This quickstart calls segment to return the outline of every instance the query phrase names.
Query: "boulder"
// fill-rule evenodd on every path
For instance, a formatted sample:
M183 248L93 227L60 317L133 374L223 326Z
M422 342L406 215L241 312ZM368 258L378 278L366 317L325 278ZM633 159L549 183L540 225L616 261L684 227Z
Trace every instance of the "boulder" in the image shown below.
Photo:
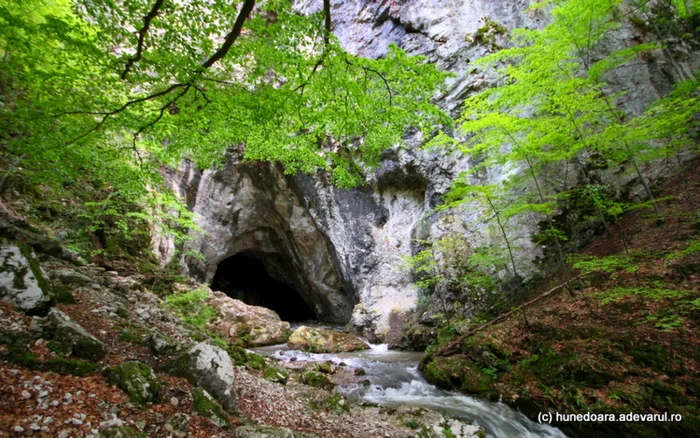
M89 360L98 361L102 359L106 354L106 350L104 344L88 332L81 326L73 321L70 317L60 310L56 308L52 308L48 314L48 325L47 330L53 333L53 342L66 345L66 351L68 344L73 355Z
M208 418L214 425L221 428L228 429L230 425L225 412L219 403L205 390L199 387L193 389L192 394L194 408L198 415Z
M12 302L17 308L25 312L44 314L51 304L51 292L50 283L46 280L46 276L37 261L32 250L28 247L22 244L7 243L4 240L0 247L0 299Z
M232 360L226 351L218 347L205 342L201 342L193 347L186 353L164 365L163 370L173 375L186 378L194 385L203 388L221 404L224 410L232 414L236 414L236 397L233 389L234 371Z
M213 291L208 304L215 308L219 317L211 324L211 328L227 340L243 340L247 346L253 347L278 344L286 342L291 331L289 323L281 320L276 312L264 307L248 305L239 300L231 298L221 292Z
M288 346L293 349L315 353L334 353L361 350L369 348L367 344L358 337L328 329L313 328L305 326L301 326L293 332L288 341Z
M160 395L161 384L150 367L142 362L134 361L129 361L118 365L105 368L103 373L106 377L109 384L118 386L128 395L131 401L139 405L148 402L154 402L158 400Z
M236 438L294 438L295 436L291 429L261 425L245 425L237 428L233 436Z
M218 400L227 412L236 413L236 397L233 389L234 375L234 371L232 362L227 352L221 348L202 342L193 347L188 353L192 373L194 378L199 385L206 390Z

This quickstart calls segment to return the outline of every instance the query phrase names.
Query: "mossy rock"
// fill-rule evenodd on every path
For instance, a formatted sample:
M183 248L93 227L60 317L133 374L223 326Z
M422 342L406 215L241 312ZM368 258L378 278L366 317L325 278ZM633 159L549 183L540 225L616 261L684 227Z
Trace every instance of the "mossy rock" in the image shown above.
M247 356L248 359L246 365L250 368L254 370L260 371L264 370L267 366L264 358L260 355L253 353L248 353Z
M118 386L128 395L132 402L139 405L150 402L155 402L159 400L161 384L151 368L147 365L141 362L135 361L130 361L114 366L105 368L103 372L109 384Z
M55 357L45 361L41 361L26 349L27 344L33 339L27 332L20 332L0 331L0 344L8 346L8 353L6 357L8 361L33 370L42 371L50 371L62 374L70 374L78 376L83 376L94 372L98 369L99 365L93 362L63 357ZM48 348L52 351L56 349L65 354L70 355L70 344L55 343L52 341L48 343Z
M329 390L333 389L335 385L323 374L315 371L307 371L302 374L301 379L302 383L314 387L322 389Z
M97 438L145 438L148 436L144 433L141 433L137 430L131 427L127 426L113 426L108 428L104 429L98 433Z
M38 360L33 354L27 352L21 353L12 351L8 359L12 362L30 369L40 371L49 371L61 374L69 374L81 377L95 372L99 369L99 364L93 362L75 359L59 357L55 357L45 361Z
M208 418L216 426L226 429L230 428L230 423L225 412L219 403L206 391L200 387L197 387L192 390L193 404L198 415Z
M280 383L284 385L286 384L289 378L289 373L285 370L281 368L274 366L270 366L265 369L263 374L263 378L269 381Z
M49 312L48 316L49 322L49 331L53 331L53 340L59 342L72 344L72 354L81 358L93 361L100 361L106 354L106 350L104 344L85 330L84 328L75 322L63 312L53 307Z
M467 367L463 368L462 381L460 388L463 391L470 394L485 395L494 392L492 384L492 379L477 367L473 366L474 367Z
M457 355L450 357L444 357L438 356L421 362L420 369L427 381L445 389L459 389L470 394L485 395L495 392L492 385L492 378L488 375L469 358L463 355Z
M316 370L323 373L328 374L332 374L334 370L333 369L333 365L331 361L328 361L317 364L315 367Z

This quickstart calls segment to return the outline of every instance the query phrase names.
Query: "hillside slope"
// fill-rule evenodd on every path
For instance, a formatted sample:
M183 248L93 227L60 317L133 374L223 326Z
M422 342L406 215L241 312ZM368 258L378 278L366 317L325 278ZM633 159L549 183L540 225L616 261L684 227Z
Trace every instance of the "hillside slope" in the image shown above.
M440 386L503 401L518 407L535 418L538 412L581 413L682 413L682 422L565 422L553 423L573 436L633 436L646 437L695 436L700 430L699 402L700 398L700 341L697 336L700 320L700 248L698 237L697 208L700 204L700 163L696 159L685 173L686 181L668 180L658 196L664 198L665 223L657 226L644 209L629 214L614 227L615 236L602 236L587 247L578 263L580 279L572 281L570 291L562 287L559 292L519 308L503 321L474 331L475 325L454 321L442 330L439 343L430 347L420 366L427 379ZM563 278L554 278L538 292L531 293L523 302L530 300L554 285L563 282ZM625 233L631 253L626 255L619 240Z

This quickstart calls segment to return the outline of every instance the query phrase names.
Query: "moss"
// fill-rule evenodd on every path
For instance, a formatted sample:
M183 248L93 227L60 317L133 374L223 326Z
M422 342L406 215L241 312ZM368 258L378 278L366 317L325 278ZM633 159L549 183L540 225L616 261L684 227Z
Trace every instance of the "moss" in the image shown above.
M334 412L338 414L348 413L350 411L350 407L348 402L340 393L334 392L319 400L313 400L309 403L313 411L327 411Z
M160 394L161 384L149 366L141 362L135 361L130 361L114 366L105 368L103 372L109 384L117 386L124 391L135 404L139 404L158 401Z
M72 350L72 346L70 343L57 341L56 340L52 340L47 343L47 348L55 354L59 356L66 357L71 355Z
M204 390L199 387L197 387L192 390L193 404L196 412L201 416L208 418L217 426L228 430L230 426L227 416L220 404L214 399Z
M283 385L287 383L289 377L289 373L285 370L278 367L271 366L267 367L263 374L263 378L270 381L283 384Z
M246 364L249 359L248 354L245 349L239 346L228 345L225 349L228 353L235 365L241 366Z
M492 384L492 379L478 368L476 367L472 367L466 366L462 372L462 382L460 388L463 391L467 393L479 395L485 395L490 393L493 391Z
M250 368L254 370L261 371L265 369L267 365L263 357L254 353L250 353L247 355L248 359L246 365Z
M301 379L302 383L314 387L322 389L330 390L334 388L334 385L325 375L315 371L307 371L302 374Z
M116 315L124 319L128 319L128 313L125 309L120 307L116 311Z
M14 352L9 355L9 361L32 370L41 371L49 371L61 374L69 374L79 376L83 376L96 372L99 367L98 363L75 359L59 357L52 358L46 361L41 361L30 353L22 353Z
M185 353L180 355L175 358L164 363L160 368L161 371L176 377L181 377L192 381L193 376L189 356Z
M332 374L333 370L332 362L328 361L324 362L323 362L316 365L315 369L320 372L327 374Z
M64 286L54 286L51 291L50 295L52 299L55 303L66 304L76 304L76 300L70 290Z
M122 330L119 335L120 340L133 343L141 343L142 341L138 336L126 330Z

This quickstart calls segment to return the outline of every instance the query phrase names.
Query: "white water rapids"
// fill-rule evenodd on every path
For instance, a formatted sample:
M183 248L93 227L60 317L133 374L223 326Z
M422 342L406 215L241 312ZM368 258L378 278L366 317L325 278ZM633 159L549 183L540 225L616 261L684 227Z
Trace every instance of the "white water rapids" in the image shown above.
M524 415L503 403L486 401L454 392L442 390L426 382L416 369L422 353L395 351L388 350L386 344L372 345L371 349L359 352L331 354L312 354L289 349L286 344L254 349L259 353L270 355L283 362L296 361L331 361L337 365L343 362L349 367L365 369L366 375L361 378L370 380L371 385L365 386L355 383L339 386L338 390L351 399L360 399L390 407L406 406L419 407L435 410L455 418L468 421L483 427L486 431L488 437L503 438L526 438L543 437L566 438L565 434L558 429L533 422Z

